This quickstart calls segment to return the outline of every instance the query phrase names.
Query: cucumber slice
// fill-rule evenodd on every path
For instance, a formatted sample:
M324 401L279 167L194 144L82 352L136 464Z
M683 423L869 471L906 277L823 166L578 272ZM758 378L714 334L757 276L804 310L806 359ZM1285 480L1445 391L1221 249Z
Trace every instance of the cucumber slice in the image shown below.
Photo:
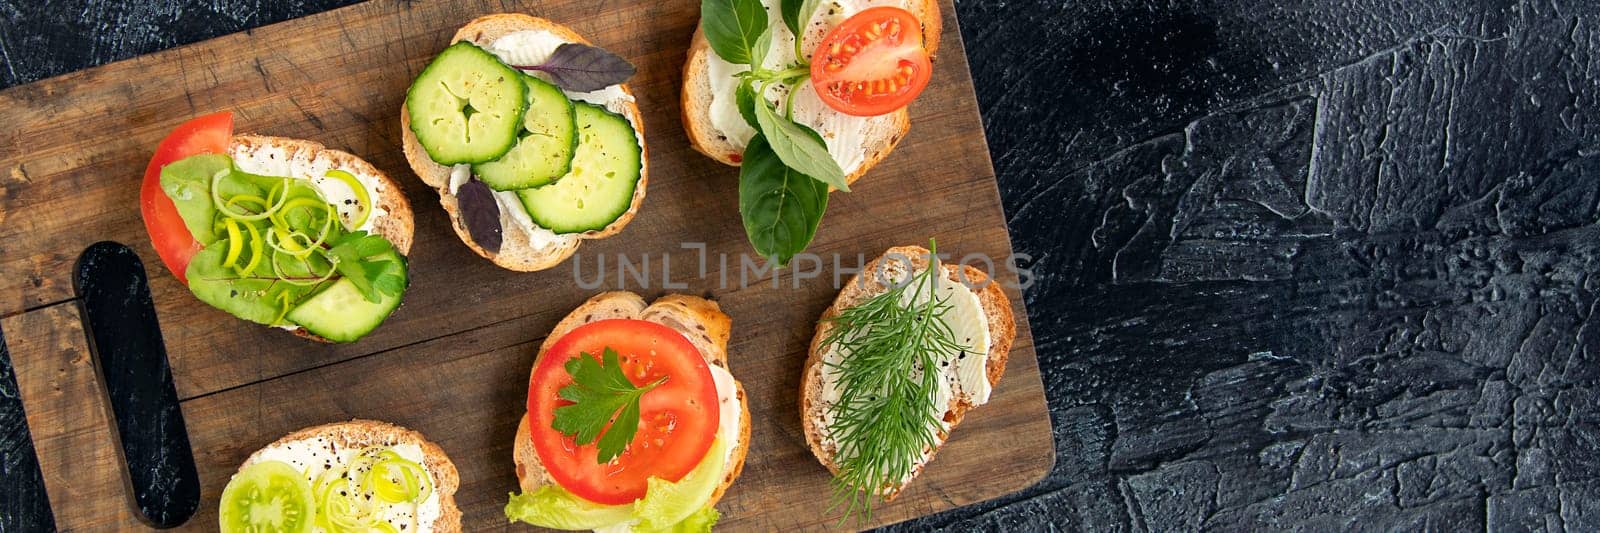
M559 234L575 233L602 229L622 216L629 209L641 172L641 149L632 125L625 117L608 111L600 106L582 102L575 102L579 141L569 173L550 185L518 191L518 195L531 219L540 226Z
M378 327L399 305L402 296L381 295L379 302L369 302L349 279L340 279L320 293L301 303L286 315L287 320L304 328L309 332L338 343L354 342ZM395 260L404 261L398 254L390 254Z
M445 49L419 75L408 90L405 104L410 117L410 128L431 159L441 164L484 163L500 158L515 144L526 105L527 87L522 81L523 74L499 61L494 55L464 40Z
M549 184L569 172L577 142L574 106L560 88L535 77L524 74L522 78L527 87L528 105L516 143L507 153L495 161L474 165L473 172L493 190L504 191L531 188Z

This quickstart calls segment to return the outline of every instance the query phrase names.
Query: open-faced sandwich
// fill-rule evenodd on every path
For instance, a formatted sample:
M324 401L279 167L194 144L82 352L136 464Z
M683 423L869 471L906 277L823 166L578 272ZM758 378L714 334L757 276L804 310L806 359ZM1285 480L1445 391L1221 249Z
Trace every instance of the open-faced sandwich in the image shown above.
M909 246L893 248L861 269L821 316L803 372L799 404L805 436L815 456L835 475L835 498L848 514L869 514L874 499L890 500L923 469L970 409L986 403L1003 373L1016 329L1010 305L1001 288L977 267L940 264L928 249Z
M645 197L648 172L642 119L632 94L622 82L634 73L634 67L623 59L591 44L571 29L548 20L520 14L500 14L481 17L458 29L452 41L415 79L402 108L403 148L411 168L422 180L439 191L440 201L460 238L478 254L509 270L532 271L550 268L572 255L583 240L615 236L632 218Z
M700 24L692 39L683 74L682 107L685 127L694 148L718 161L740 167L740 211L749 238L756 251L783 264L809 244L826 207L829 187L843 190L888 155L910 128L906 106L928 85L941 31L939 8L935 0L703 0Z
M407 255L413 238L413 216L401 189L381 172L356 156L309 141L234 133L232 114L224 112L196 118L177 127L159 146L147 169L140 195L142 215L154 247L166 266L202 301L245 320L290 330L304 337L333 342L353 342L375 329L397 308L408 285Z
M394 533L461 532L461 515L453 497L459 485L457 469L441 448L414 431L379 421L354 420L306 428L288 435L251 454L232 477L223 492L219 506L219 526L222 533L359 531Z
M666 295L649 304L631 292L608 292L593 297L558 323L541 347L531 375L527 410L515 436L514 457L521 493L512 495L505 511L508 518L555 529L622 531L706 531L719 518L714 506L741 471L750 438L750 419L743 388L728 371L727 348L732 322L713 301L686 295Z

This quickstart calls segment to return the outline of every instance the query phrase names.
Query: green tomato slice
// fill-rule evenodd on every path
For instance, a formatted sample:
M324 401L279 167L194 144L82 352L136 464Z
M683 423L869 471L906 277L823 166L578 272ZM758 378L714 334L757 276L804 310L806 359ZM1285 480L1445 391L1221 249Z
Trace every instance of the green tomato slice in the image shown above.
M219 506L219 527L223 533L311 532L314 515L310 484L303 474L287 463L276 461L265 461L245 467L233 477L223 492Z

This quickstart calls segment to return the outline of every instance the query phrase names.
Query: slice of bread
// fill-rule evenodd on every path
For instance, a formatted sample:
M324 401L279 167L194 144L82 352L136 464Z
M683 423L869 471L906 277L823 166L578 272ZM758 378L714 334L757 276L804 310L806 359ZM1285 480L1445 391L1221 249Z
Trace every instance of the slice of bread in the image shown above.
M636 103L627 103L624 113L634 128L642 146L640 174L629 209L619 218L600 230L558 236L546 245L538 248L530 246L527 233L506 213L501 212L502 244L498 252L490 252L473 241L462 217L457 199L449 190L452 167L439 164L430 159L411 129L409 114L402 102L401 111L402 148L410 167L420 179L439 191L441 204L446 211L459 238L476 253L503 268L523 272L549 269L574 254L583 240L605 238L619 233L635 216L645 198L648 180L648 148L641 114ZM593 44L566 26L541 18L520 14L494 14L477 18L459 29L450 42L468 41L485 48L501 37L521 31L534 30L548 31L566 41L584 44ZM621 84L621 90L632 98L633 94L626 84Z
M745 146L737 145L712 125L710 111L713 96L708 61L715 54L698 26L692 38L683 70L683 87L681 93L681 104L684 126L693 147L698 151L724 164L738 166ZM854 171L847 174L847 182L853 183L888 155L909 130L910 124L908 111L903 108L886 116L886 120L872 122L876 126L862 135L866 149L863 163ZM924 44L931 57L937 53L942 27L942 20L938 0L903 0L905 7L923 22ZM836 7L835 3L865 3L860 0L836 0L824 3L818 10L818 17ZM768 0L769 9L777 9L775 0ZM816 45L808 40L807 50Z
M400 444L415 444L422 450L424 459L422 464L432 478L434 488L438 493L441 511L439 516L432 525L434 531L440 533L455 533L461 531L461 513L453 497L460 485L459 475L456 467L440 447L417 432L397 425L373 420L355 419L350 421L325 424L306 428L289 434L255 452L241 464L241 469L259 461L265 449L294 442L322 438L341 448L359 449L370 446L392 446Z
M317 142L279 137L238 134L232 137L229 153L241 170L264 175L303 178L324 174L329 169L336 169L377 182L376 195L372 200L376 208L370 231L389 240L400 254L408 257L414 236L414 216L409 203L399 185L382 172L364 160L347 152L329 148ZM302 337L323 342L331 342L296 325L291 331ZM377 217L377 210L384 213Z
M650 321L669 327L680 333L698 348L708 364L728 369L727 346L731 331L731 319L721 312L717 303L703 298L678 294L664 295L648 305L641 296L627 291L614 291L596 295L577 308L558 323L540 347L538 357L543 357L554 342L572 330L587 323L609 319L636 319ZM530 436L528 416L524 413L514 438L513 457L521 491L530 492L554 482L540 462ZM735 381L740 408L740 436L730 457L726 475L707 505L715 505L742 471L750 440L750 420L749 405L742 383Z
M878 275L888 257L898 261L910 261L915 272L925 271L929 264L929 250L916 246L893 247L863 267L860 273L853 277L821 316L803 369L799 403L803 432L813 453L830 472L837 474L838 466L834 461L835 450L824 438L822 393L823 365L822 343L833 327L828 321L847 309L890 290L883 282L888 277ZM947 279L966 283L976 293L987 320L991 341L986 363L987 377L991 386L996 385L1003 374L1015 336L1016 324L1009 301L998 283L994 283L985 272L972 266L940 264ZM938 446L943 444L968 411L977 406L954 396L943 418L950 428L937 434L937 444L924 460L914 465L910 479L914 479L934 456ZM905 486L900 484L883 492L885 500L893 499Z

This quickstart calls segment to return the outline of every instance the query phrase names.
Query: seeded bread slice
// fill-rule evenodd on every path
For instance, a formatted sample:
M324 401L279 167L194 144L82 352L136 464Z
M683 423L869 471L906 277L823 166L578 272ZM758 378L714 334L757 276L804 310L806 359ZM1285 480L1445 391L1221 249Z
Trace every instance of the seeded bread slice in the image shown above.
M733 143L712 125L710 111L713 95L708 64L708 60L715 54L698 25L690 43L683 71L683 87L681 93L681 105L684 127L693 147L698 151L724 164L738 166L744 147ZM853 183L888 155L910 129L909 112L903 108L871 122L872 128L862 136L866 149L865 159L858 169L847 176L847 182ZM922 21L925 47L931 56L936 54L942 29L942 21L938 0L905 0L905 7ZM838 3L860 3L860 0L837 0L823 3L818 13L826 13ZM767 0L770 9L776 9L777 0Z
M415 444L421 448L424 458L422 464L431 477L434 488L438 491L441 513L432 525L434 531L440 533L457 533L461 531L461 513L453 497L460 485L458 470L441 448L418 432L396 425L380 421L355 419L350 421L333 423L310 427L288 434L262 449L284 444L318 438L324 438L343 448L362 448L370 446L392 446L406 443ZM241 469L259 461L262 451L258 449L241 465Z
M311 141L269 136L238 134L231 139L229 154L244 171L272 175L287 175L298 178L308 178L312 169L338 169L357 176L374 178L379 184L372 199L376 208L386 213L372 220L372 232L389 240L401 255L409 255L414 235L414 216L408 201L397 183L367 162L352 154ZM291 331L299 336L321 342L331 342L296 325ZM254 166L258 160L267 161L269 165L287 164L288 172L265 170Z
M410 128L410 117L402 102L401 111L402 148L410 167L419 178L439 191L441 205L446 211L459 238L476 253L503 268L518 271L536 271L551 268L574 254L583 240L606 238L617 234L629 223L639 210L646 195L648 179L648 148L641 114L636 103L627 103L624 114L634 128L642 147L640 174L629 209L619 218L600 230L558 236L547 245L537 248L530 246L527 235L507 213L501 212L502 244L499 252L490 252L473 241L460 211L459 203L449 188L451 167L439 164L431 160ZM451 42L469 41L485 48L501 37L521 31L540 30L548 31L569 42L591 44L588 40L566 26L545 19L522 14L494 14L478 18L458 29ZM629 96L633 95L627 84L620 87Z
M910 261L914 271L925 271L928 267L928 249L916 246L893 247L868 264L852 278L828 309L821 315L802 374L799 405L803 430L812 452L830 472L837 474L838 466L833 459L837 450L824 439L821 394L824 369L822 343L833 327L828 321L842 312L890 289L883 281L890 278L878 275L887 258L899 262ZM968 284L977 295L987 320L991 341L986 363L988 381L992 386L997 384L1003 374L1015 336L1016 326L1009 301L998 283L994 283L984 271L971 266L940 264L947 279ZM940 432L936 440L942 445L967 412L976 406L960 398L952 398L943 420L949 424L949 431ZM905 485L900 485L884 489L883 494L886 500L893 499ZM915 478L933 457L931 452L926 459L913 467L911 478Z
M554 342L575 328L591 322L618 318L648 320L676 330L696 346L708 364L728 369L727 343L731 334L731 320L714 301L689 295L673 294L663 296L648 305L640 295L625 291L614 291L595 295L558 323L540 347L539 357L543 357ZM522 417L514 439L513 455L520 487L525 493L554 482L540 462L531 440L528 415ZM750 421L749 404L742 384L736 380L736 396L741 406L739 439L731 456L725 477L707 505L715 505L742 471L750 440Z

